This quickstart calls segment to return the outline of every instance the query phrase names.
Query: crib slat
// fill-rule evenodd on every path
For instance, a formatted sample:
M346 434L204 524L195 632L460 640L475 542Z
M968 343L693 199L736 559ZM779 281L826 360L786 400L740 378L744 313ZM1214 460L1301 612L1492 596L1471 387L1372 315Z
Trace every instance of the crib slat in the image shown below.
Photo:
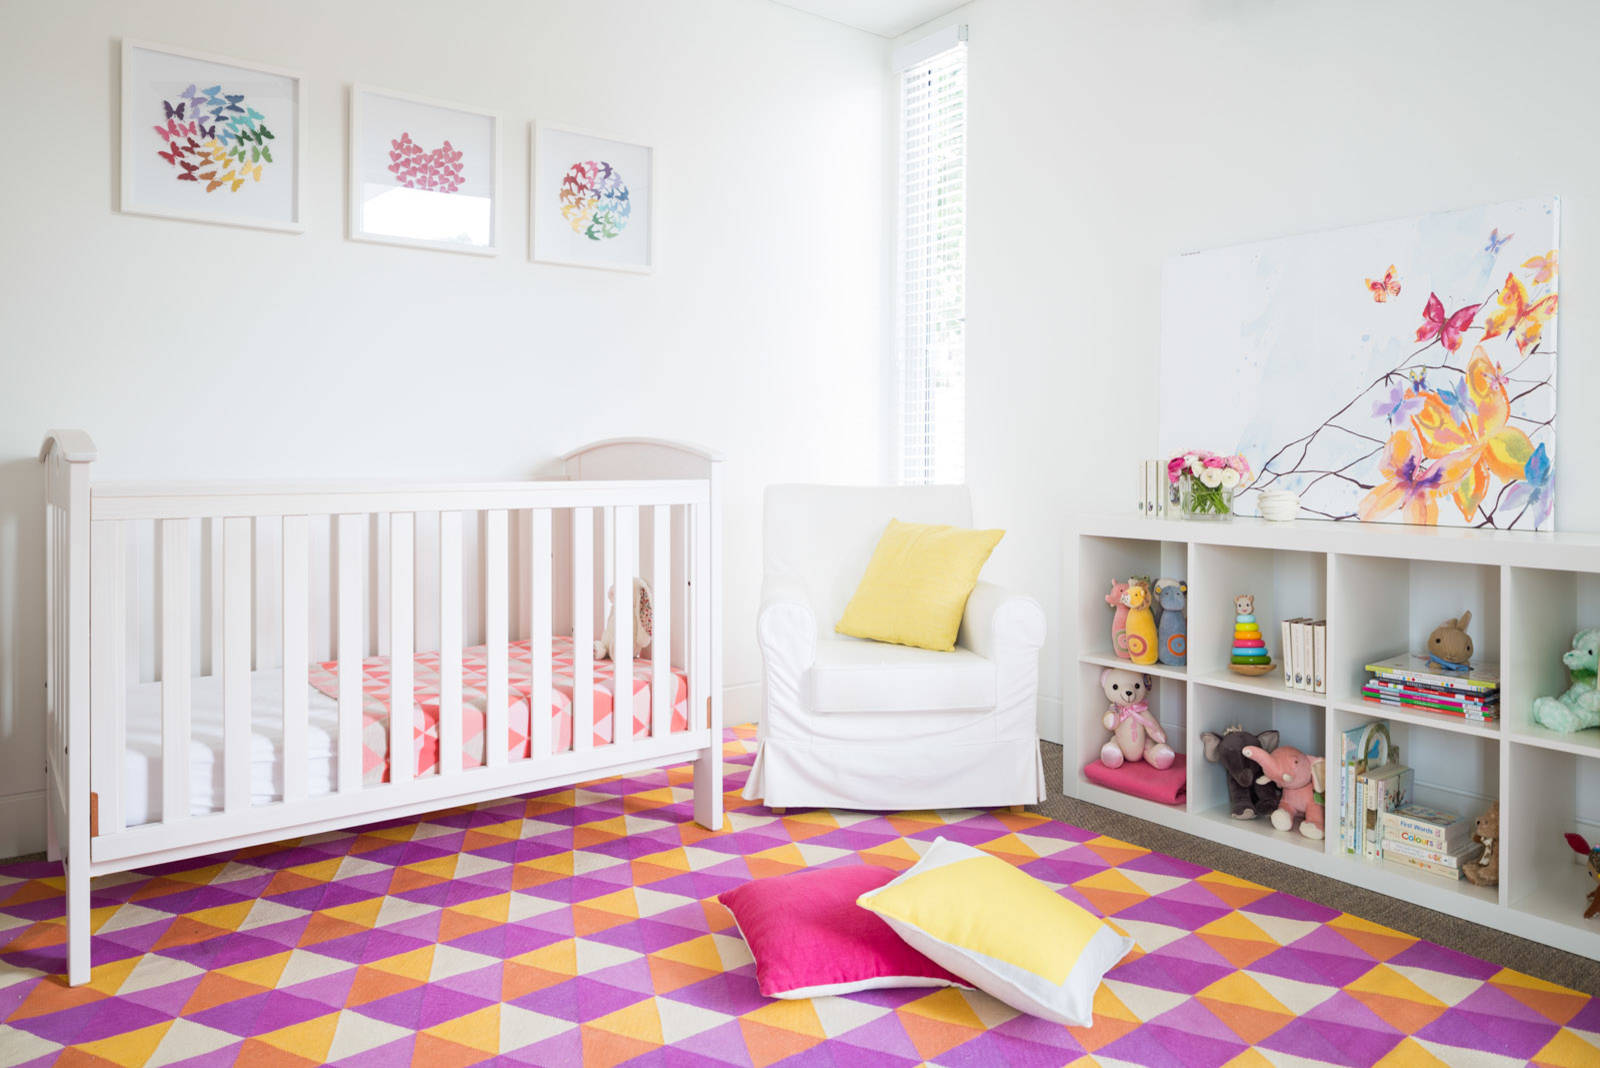
M251 732L250 675L252 635L252 519L244 517L229 517L223 520L223 644L222 657L224 741L223 750L223 807L226 812L238 812L250 806Z
M651 583L655 601L652 606L652 649L651 734L655 737L664 737L670 732L672 712L676 697L677 683L671 667L671 603L673 599L670 558L671 538L670 518L671 506L657 504L651 508L653 522Z
M190 677L189 528L187 520L169 519L160 522L162 578L161 611L162 814L164 824L188 819L190 814Z
M442 775L458 774L462 768L462 513L453 511L440 514L440 662L439 769Z
M491 767L503 766L507 762L509 746L507 706L509 698L508 689L508 512L497 508L486 513L485 543L483 552L485 583L485 637L487 648L486 710L484 735L485 764Z
M532 610L530 641L532 680L530 703L531 756L535 759L549 756L553 748L553 726L551 717L553 676L552 647L552 536L551 513L550 509L535 509L530 512L531 547L528 557L528 594Z
M594 624L593 543L594 513L593 508L572 508L572 557L573 579L572 587L573 659L572 740L574 752L592 749L594 732L593 685L594 670L593 657Z
M308 714L309 624L309 521L307 516L284 516L282 523L281 566L282 576L282 692L284 764L283 794L286 801L300 800L308 795Z
M126 745L126 539L124 523L112 520L92 523L91 593L91 701L92 775L99 798L99 829L102 834L124 829L122 772Z
M690 566L689 592L693 599L690 629L691 666L689 670L690 689L688 713L688 723L691 730L703 729L708 723L705 704L710 695L707 687L710 664L709 544L710 540L709 508L705 505L689 506Z
M361 789L363 781L363 617L365 606L362 589L361 547L366 516L359 514L342 514L337 517L338 628L338 788L340 792L351 792Z
M617 506L614 510L612 552L615 589L613 605L614 634L611 655L613 667L613 697L612 742L618 746L633 743L635 727L634 702L634 630L633 589L638 528L638 510L636 506Z
M390 700L389 762L391 783L407 782L415 777L416 763L414 728L414 634L413 611L414 517L411 513L391 513L389 546L390 666L391 689Z

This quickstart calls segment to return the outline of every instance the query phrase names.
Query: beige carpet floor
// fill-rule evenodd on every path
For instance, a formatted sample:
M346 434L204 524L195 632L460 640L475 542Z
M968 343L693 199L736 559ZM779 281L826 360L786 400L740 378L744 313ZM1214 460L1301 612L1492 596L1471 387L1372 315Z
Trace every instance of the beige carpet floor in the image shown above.
M1588 994L1600 994L1600 961L1588 959L1356 886L1223 845L1094 804L1062 796L1061 746L1043 743L1049 798L1034 809L1040 814L1271 887Z

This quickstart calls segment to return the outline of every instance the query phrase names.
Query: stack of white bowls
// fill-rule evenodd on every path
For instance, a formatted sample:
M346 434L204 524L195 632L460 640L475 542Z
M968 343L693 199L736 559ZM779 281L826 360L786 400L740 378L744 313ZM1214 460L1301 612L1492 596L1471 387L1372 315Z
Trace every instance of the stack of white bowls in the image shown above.
M1284 522L1294 520L1298 515L1300 504L1298 494L1283 490L1265 490L1258 495L1258 507L1262 516L1269 521Z

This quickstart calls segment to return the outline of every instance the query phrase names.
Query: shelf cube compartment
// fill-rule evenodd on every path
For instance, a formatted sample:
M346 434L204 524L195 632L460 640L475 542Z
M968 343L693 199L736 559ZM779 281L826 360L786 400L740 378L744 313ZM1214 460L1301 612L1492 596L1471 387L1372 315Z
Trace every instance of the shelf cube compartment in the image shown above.
M1106 668L1098 664L1079 664L1081 713L1077 721L1079 767L1068 771L1083 777L1083 766L1098 762L1102 748L1113 736L1102 723L1110 705L1101 687L1101 677ZM1173 766L1180 769L1184 766L1188 717L1186 687L1183 680L1150 675L1153 688L1148 698L1149 710L1155 716L1177 756ZM1150 803L1182 808L1184 802L1181 796L1174 800L1158 801L1140 798ZM1139 793L1117 786L1091 783L1099 788L1117 790L1138 799ZM1124 670L1141 671L1138 666L1124 665ZM1133 769L1141 780L1146 777L1142 769Z
M1567 733L1536 723L1533 718L1533 705L1539 697L1559 697L1569 689L1570 675L1562 657L1571 649L1574 636L1584 628L1600 628L1600 575L1512 566L1505 571L1507 611L1501 706L1506 729L1512 736L1578 752L1600 753L1600 730L1583 729Z
M1222 766L1206 760L1202 736L1206 731L1223 735L1229 726L1238 725L1255 734L1272 729L1278 729L1280 745L1293 746L1312 756L1322 755L1325 743L1326 712L1322 707L1288 699L1197 685L1194 692L1193 730L1189 758L1189 811L1218 826L1214 834L1260 834L1281 839L1283 847L1323 852L1324 842L1303 837L1298 831L1277 832L1266 815L1247 820L1234 818L1231 813L1227 777ZM1248 847L1261 851L1260 842Z
M1361 688L1370 677L1364 665L1405 652L1422 653L1434 628L1470 610L1472 617L1467 629L1474 646L1473 664L1499 663L1501 636L1501 568L1494 566L1341 554L1330 555L1329 695L1336 699L1360 701Z
M1512 909L1570 927L1574 938L1566 948L1592 956L1600 954L1600 914L1586 920L1583 915L1596 884L1588 873L1587 858L1571 850L1564 837L1569 831L1583 836L1591 847L1600 844L1600 757L1522 744L1512 744L1506 801L1502 807L1501 827L1504 852L1500 874Z
M1163 577L1188 582L1187 548L1186 543L1151 539L1086 536L1081 539L1076 590L1079 648L1089 651L1089 655L1107 659L1115 657L1112 645L1112 629L1115 607L1106 601L1114 582L1124 582L1135 576L1148 577L1153 583ZM1184 670L1162 665L1167 672Z
M1269 687L1274 679L1281 689L1282 640L1280 622L1297 617L1326 618L1326 555L1322 553L1196 544L1189 600L1189 621L1191 674L1206 675L1227 672L1233 647L1236 596L1249 593L1254 599L1254 615L1277 672L1261 677Z

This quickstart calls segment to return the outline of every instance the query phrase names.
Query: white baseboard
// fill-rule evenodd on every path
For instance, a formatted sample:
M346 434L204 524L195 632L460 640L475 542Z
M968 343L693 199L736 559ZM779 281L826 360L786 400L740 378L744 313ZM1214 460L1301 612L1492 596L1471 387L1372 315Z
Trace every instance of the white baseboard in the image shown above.
M44 851L46 846L45 818L45 793L42 789L0 797L0 858L10 858Z
M725 686L724 691L723 719L725 726L759 722L762 710L760 685L757 681L747 683Z
M1038 701L1038 732L1041 739L1058 744L1062 744L1063 720L1063 700L1057 697L1039 696Z

